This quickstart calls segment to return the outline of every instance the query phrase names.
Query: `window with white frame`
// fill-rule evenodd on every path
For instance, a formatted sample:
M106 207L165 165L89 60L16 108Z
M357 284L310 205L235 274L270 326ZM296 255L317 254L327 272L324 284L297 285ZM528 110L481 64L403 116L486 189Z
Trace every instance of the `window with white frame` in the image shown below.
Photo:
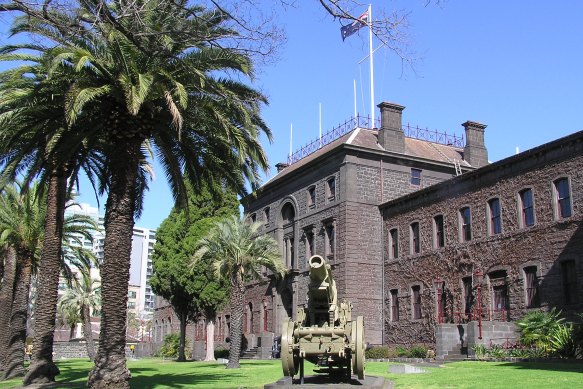
M445 246L444 220L444 219L443 215L437 215L433 218L434 236L434 247L437 248L441 248Z
M421 252L420 233L420 229L419 222L413 222L410 226L410 253L413 254L417 254Z
M462 242L467 242L472 239L471 216L471 211L470 207L464 207L459 210L460 224L460 238Z
M564 177L558 179L554 181L554 187L555 209L556 218L561 219L570 217L572 214L571 200L570 191L570 187L568 178Z
M520 217L521 227L527 227L531 226L535 224L534 199L533 191L529 188L519 191L519 199Z
M500 202L499 198L493 198L488 201L488 217L489 221L488 230L490 235L494 235L502 233L501 209Z
M395 259L399 257L398 240L398 228L394 228L389 231L389 259Z

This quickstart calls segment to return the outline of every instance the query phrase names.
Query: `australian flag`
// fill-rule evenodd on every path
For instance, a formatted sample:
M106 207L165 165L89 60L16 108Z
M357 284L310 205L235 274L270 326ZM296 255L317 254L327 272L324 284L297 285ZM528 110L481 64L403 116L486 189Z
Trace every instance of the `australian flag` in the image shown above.
M355 33L356 32L361 28L367 25L368 14L368 10L367 10L356 20L351 23L351 24L344 26L341 27L341 34L343 41L348 37Z

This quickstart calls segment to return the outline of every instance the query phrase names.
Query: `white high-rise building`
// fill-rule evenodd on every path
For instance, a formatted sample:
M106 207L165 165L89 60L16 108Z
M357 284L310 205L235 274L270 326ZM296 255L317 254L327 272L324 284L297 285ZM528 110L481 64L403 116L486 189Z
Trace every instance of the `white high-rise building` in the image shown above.
M154 295L151 289L149 281L152 273L152 258L153 248L155 241L155 230L138 227L134 227L133 231L128 298L128 308L134 311L137 317L143 317L153 311L154 305ZM104 252L105 229L104 226L104 217L99 214L99 209L88 204L83 203L69 206L66 211L66 214L78 214L90 216L98 223L98 230L93 233L93 242L82 239L82 246L91 250L101 264L103 260ZM100 275L98 269L92 269L91 274L92 278L100 280Z

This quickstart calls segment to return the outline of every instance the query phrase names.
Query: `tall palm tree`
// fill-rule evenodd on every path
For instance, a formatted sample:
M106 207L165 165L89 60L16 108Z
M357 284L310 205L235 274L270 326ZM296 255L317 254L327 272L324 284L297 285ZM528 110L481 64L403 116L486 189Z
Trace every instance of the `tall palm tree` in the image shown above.
M201 261L209 261L214 265L218 276L228 279L231 284L230 298L231 320L230 334L231 344L227 368L240 368L239 361L243 331L243 318L245 294L245 281L262 278L261 268L265 267L273 272L277 276L282 276L285 272L285 267L282 262L277 243L271 236L257 234L261 224L259 222L249 223L234 216L218 223L206 238L202 239L199 245L200 247L194 257L194 263Z
M26 334L26 325L32 269L39 252L42 239L42 228L46 213L46 208L42 206L44 200L38 196L39 188L36 184L26 190L18 184L5 187L0 198L0 235L5 242L14 249L16 256L16 268L12 301L10 305L9 326L4 330L9 331L9 338L7 344L0 345L0 348L4 348L4 378L10 378L24 374L24 349Z
M101 290L99 281L92 279L89 273L89 268L80 273L80 278L74 280L72 288L67 289L59 301L58 306L60 311L69 311L76 312L80 315L83 325L83 333L86 343L88 356L92 361L95 357L95 348L91 323L91 313L99 309L101 300L100 296Z
M0 378L4 369L4 363L9 342L9 334L10 316L14 290L14 283L16 275L16 254L14 248L3 243L7 247L3 250L4 254L4 269L2 287L0 290L0 328L5 329L0 332Z
M66 124L64 110L64 96L72 81L64 72L54 73L51 78L47 77L47 56L41 54L46 48L36 45L27 45L6 46L0 49L0 60L27 60L25 64L0 73L0 121L2 128L0 147L0 159L2 163L0 183L4 184L23 174L27 182L38 176L46 184L46 215L44 227L44 242L42 246L38 275L38 293L44 297L35 303L34 360L25 379L25 383L52 381L59 371L52 359L59 271L61 264L64 215L68 178L74 184L79 169L86 171L91 179L94 171L99 169L99 158L87 146L87 142L77 128L72 128ZM26 26L17 20L12 32L17 32ZM41 52L39 56L31 52ZM28 50L23 55L22 49Z
M96 365L89 377L89 386L127 388L130 375L125 363L125 334L130 251L134 218L141 210L141 196L146 182L139 180L140 164L145 158L145 143L149 142L163 167L177 201L183 201L186 193L183 176L187 176L198 188L200 182L228 185L244 194L246 179L255 185L258 179L258 169L267 169L267 160L258 139L261 132L271 139L271 133L260 117L260 106L266 102L265 97L245 84L228 76L251 78L253 74L251 60L247 55L223 46L237 33L225 27L228 16L217 10L208 12L201 8L190 8L183 2L162 2L145 0L141 14L120 19L112 24L106 15L97 19L83 37L67 41L55 36L54 29L37 27L43 22L33 20L31 30L57 42L58 46L46 53L54 58L50 73L72 71L74 80L65 98L65 115L68 127L83 127L83 135L104 157L105 167L101 189L108 192L105 217L104 263L102 269L102 327ZM115 10L103 8L103 3L83 2L83 13L94 15Z

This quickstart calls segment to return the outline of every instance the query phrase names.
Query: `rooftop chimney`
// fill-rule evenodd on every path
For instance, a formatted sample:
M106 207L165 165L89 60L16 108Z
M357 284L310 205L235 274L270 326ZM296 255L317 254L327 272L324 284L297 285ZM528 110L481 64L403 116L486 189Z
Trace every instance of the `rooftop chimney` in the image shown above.
M278 173L282 171L286 168L289 167L289 164L282 162L275 164L275 168L276 167Z
M488 154L484 140L484 130L488 126L477 122L467 121L461 125L465 127L466 143L464 150L464 160L468 162L473 167L479 168L488 164Z
M402 129L402 112L406 107L396 104L387 102L383 102L378 105L380 109L381 115L381 128L379 131L378 139L379 143L385 150L404 154L405 148L404 133Z

